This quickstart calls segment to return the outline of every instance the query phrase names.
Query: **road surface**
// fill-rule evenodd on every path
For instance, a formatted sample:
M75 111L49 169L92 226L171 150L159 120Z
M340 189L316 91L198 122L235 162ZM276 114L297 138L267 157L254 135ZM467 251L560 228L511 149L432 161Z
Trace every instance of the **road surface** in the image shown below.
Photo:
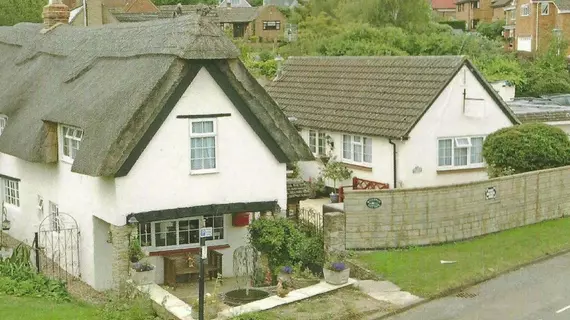
M452 296L440 299L421 305L401 314L388 318L392 320L570 320L570 254L565 254L524 268L502 276L466 290L466 293L476 294L475 296L465 298Z

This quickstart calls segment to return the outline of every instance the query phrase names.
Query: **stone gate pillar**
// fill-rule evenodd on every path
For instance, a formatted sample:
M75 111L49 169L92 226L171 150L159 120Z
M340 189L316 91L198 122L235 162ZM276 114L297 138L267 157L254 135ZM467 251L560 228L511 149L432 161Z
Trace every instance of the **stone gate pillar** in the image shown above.
M346 218L345 213L341 212L329 212L324 214L323 219L323 226L324 248L326 254L337 252L341 252L346 250Z

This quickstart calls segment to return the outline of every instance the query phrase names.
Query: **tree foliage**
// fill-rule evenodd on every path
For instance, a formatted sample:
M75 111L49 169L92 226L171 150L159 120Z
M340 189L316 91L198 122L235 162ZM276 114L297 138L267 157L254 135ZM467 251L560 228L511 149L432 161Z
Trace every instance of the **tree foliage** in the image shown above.
M493 177L526 172L569 165L570 165L570 140L566 134L562 129L541 123L528 123L498 130L487 137L483 146L483 156L489 167L489 175Z
M499 20L489 23L484 22L477 25L477 32L478 32L485 37L489 39L496 39L500 37L502 37L503 28L505 24L505 20Z
M10 26L22 22L42 22L42 12L43 8L48 2L44 0L0 0L0 26Z

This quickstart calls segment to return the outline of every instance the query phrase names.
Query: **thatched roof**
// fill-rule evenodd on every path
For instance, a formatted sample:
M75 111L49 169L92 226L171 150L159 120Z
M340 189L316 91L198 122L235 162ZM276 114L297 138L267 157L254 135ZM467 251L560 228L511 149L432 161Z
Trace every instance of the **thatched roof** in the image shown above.
M464 56L419 56L335 57L302 56L304 57L289 57L283 66L281 76L267 86L267 90L288 116L296 118L296 126L392 138L406 138L415 125L462 67L467 66L503 111L514 123L518 121L510 109L469 61Z
M205 66L277 159L282 162L312 159L312 155L295 129L275 103L248 72L238 58L239 51L217 26L196 15L189 15L180 18L140 23L107 25L87 28L62 25L44 34L40 33L43 25L24 23L11 27L0 27L0 113L9 116L8 124L0 138L0 151L31 162L50 162L48 123L58 123L81 127L84 131L81 147L72 166L72 171L93 176L115 176L127 173L199 70Z

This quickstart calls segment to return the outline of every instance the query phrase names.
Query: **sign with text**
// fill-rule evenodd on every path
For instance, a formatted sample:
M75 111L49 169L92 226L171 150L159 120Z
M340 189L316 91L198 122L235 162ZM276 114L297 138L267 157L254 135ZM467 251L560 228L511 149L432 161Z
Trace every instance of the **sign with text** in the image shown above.
M200 228L200 238L205 238L212 237L213 235L213 228L211 227L203 227L205 228Z
M372 209L376 209L381 207L382 203L381 199L375 198L369 198L366 202L367 207Z

